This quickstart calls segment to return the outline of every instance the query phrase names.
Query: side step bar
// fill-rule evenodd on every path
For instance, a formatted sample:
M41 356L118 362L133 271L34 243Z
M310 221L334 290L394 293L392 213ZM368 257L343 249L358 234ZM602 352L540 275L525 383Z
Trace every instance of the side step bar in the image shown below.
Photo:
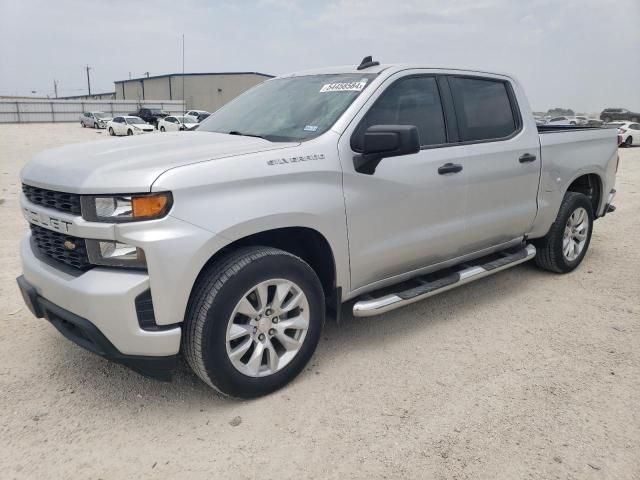
M484 259L479 259L474 262L469 262L447 270L447 273L428 281L421 278L414 279L414 283L418 283L418 285L399 292L384 295L377 298L366 298L355 303L353 307L353 315L357 317L366 317L381 314L399 308L490 275L530 260L536 255L536 248L529 243L525 248L503 252L497 257L493 255Z

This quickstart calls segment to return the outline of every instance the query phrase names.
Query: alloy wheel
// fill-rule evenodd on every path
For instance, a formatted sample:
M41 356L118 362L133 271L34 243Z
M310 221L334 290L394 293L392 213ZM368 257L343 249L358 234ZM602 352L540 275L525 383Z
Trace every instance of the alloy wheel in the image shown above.
M566 260L571 262L576 260L582 252L586 243L590 226L589 223L589 217L585 208L579 207L571 214L567 220L564 231L562 248L563 254Z
M228 322L226 336L226 348L228 357L234 367L243 374L252 377L263 377L271 375L281 370L292 361L302 347L309 327L310 316L308 300L302 289L292 281L284 279L271 279L257 284L245 293L237 303Z

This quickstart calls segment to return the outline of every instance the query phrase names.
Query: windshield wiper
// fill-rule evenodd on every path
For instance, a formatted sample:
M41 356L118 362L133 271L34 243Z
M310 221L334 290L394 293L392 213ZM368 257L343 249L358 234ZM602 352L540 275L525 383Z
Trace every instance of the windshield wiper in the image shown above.
M251 137L264 139L267 140L264 136L253 134L244 133L234 130L227 133L230 135L234 135Z

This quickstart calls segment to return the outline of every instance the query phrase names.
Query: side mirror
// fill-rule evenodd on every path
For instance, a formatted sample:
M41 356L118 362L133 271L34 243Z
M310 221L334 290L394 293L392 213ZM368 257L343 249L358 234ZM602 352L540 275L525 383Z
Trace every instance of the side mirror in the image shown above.
M420 144L418 130L416 126L410 125L375 125L368 128L365 132L363 140L363 147L362 154L354 157L354 167L357 172L370 175L374 173L377 166L383 158L412 154L420 152Z

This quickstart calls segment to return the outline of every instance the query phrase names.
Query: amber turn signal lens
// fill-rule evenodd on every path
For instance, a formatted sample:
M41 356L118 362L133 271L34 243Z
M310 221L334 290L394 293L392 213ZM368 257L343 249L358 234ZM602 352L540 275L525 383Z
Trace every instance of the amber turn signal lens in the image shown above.
M133 218L152 218L160 216L164 213L168 203L168 199L166 195L163 194L159 195L155 195L140 197L133 197L132 200Z

